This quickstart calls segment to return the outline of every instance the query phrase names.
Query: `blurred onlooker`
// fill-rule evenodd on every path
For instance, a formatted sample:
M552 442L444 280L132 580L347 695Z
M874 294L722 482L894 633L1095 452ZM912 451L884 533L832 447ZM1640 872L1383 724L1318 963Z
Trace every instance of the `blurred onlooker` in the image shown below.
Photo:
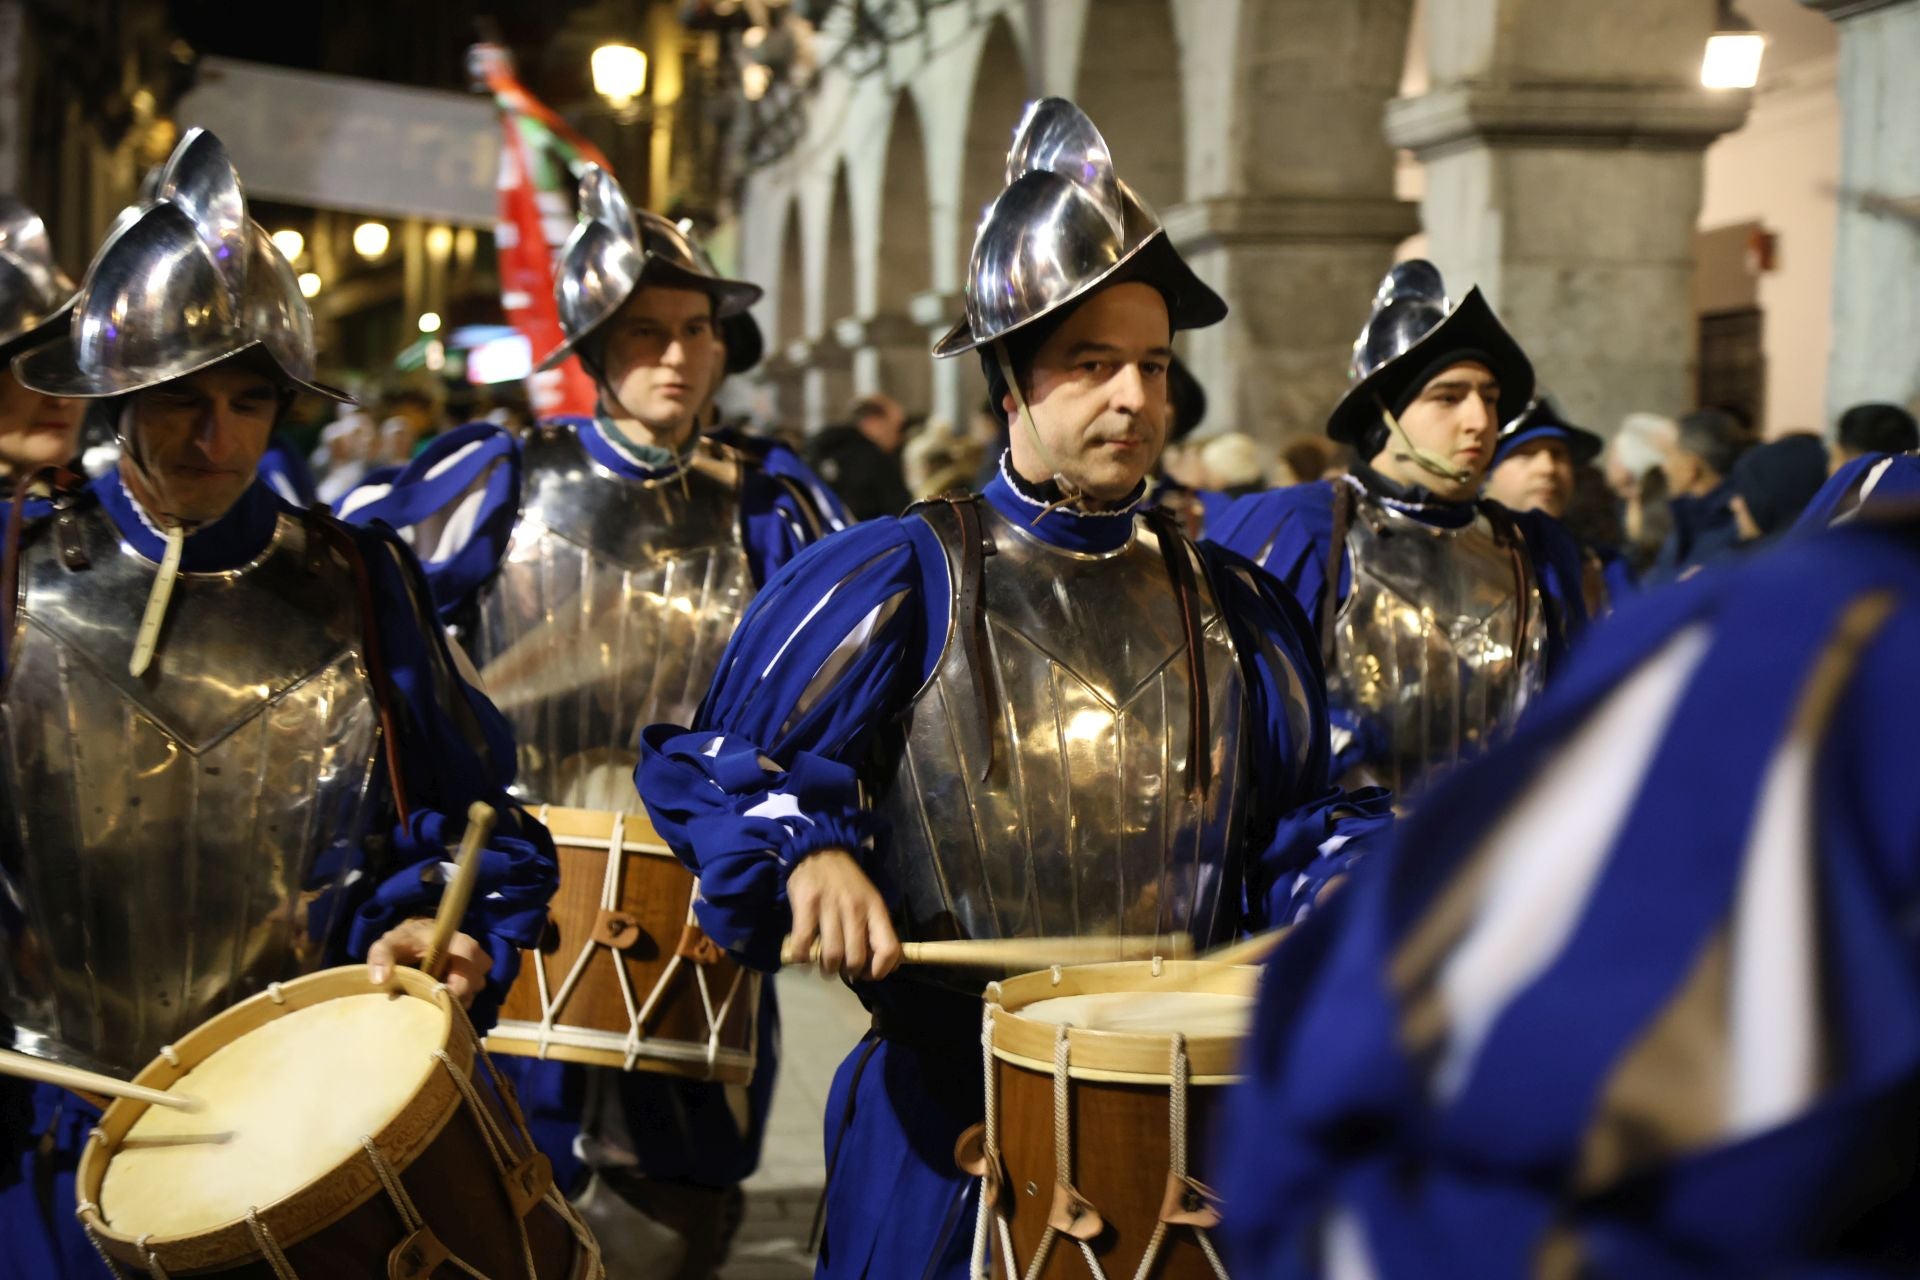
M1665 416L1649 413L1631 413L1624 418L1606 450L1605 472L1608 485L1618 499L1624 550L1635 575L1643 573L1651 566L1671 527L1665 478L1659 463L1677 438L1677 424Z
M1284 465L1291 477L1288 483L1304 484L1339 475L1346 470L1341 446L1336 442L1321 435L1293 437L1282 446L1278 461Z
M1920 448L1920 424L1904 409L1892 403L1862 403L1848 409L1839 417L1836 440L1831 455L1831 469L1836 471L1855 458L1869 454L1890 454L1910 452Z
M318 500L331 506L337 504L344 495L361 482L373 464L378 437L372 418L364 412L355 411L344 414L322 429L320 446L310 458L312 470L317 478L316 488Z
M1753 442L1739 421L1721 409L1701 409L1688 414L1679 422L1676 441L1663 454L1661 465L1670 493L1671 529L1647 576L1650 585L1673 581L1737 546L1740 540L1731 505L1733 490L1728 480L1735 464Z
M851 408L850 421L825 428L811 443L807 458L821 478L835 491L857 521L898 514L914 501L906 485L900 452L907 416L898 402L881 392L861 397Z
M1730 478L1730 506L1742 545L1767 540L1788 530L1817 493L1828 476L1826 445L1816 436L1804 433L1789 435L1750 449L1735 462Z
M984 446L970 433L959 432L945 419L932 419L911 437L901 451L907 487L916 500L969 488L980 464Z
M1237 498L1266 488L1266 477L1272 458L1272 451L1240 431L1227 431L1209 438L1200 445L1200 460L1210 480L1209 487L1231 498Z

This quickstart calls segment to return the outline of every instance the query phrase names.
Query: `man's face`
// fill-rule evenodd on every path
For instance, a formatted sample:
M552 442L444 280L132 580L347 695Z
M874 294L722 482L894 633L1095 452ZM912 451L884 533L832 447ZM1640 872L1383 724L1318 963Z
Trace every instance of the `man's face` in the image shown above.
M1155 466L1166 439L1168 416L1167 371L1172 357L1170 320L1162 294L1147 284L1128 282L1100 290L1076 310L1035 353L1027 378L1028 401L1035 427L1053 461L1070 483L1099 501L1114 502L1127 497ZM1038 482L1050 479L1050 469L1017 420L1010 433L1013 466L1027 479ZM1003 401L1003 412L1018 413L1010 393Z
M1660 466L1667 482L1668 492L1676 496L1690 494L1706 475L1704 464L1700 456L1676 444L1668 444L1663 447Z
M0 369L0 474L21 474L49 465L64 464L74 457L85 401L43 395L20 384L9 370Z
M632 417L651 432L671 440L688 429L717 386L724 363L724 348L717 337L709 295L696 291L646 286L636 292L608 324L604 358L606 379L616 401L612 408Z
M866 437L887 452L895 452L901 447L906 421L905 410L889 397L875 396L874 400L876 407L862 416L858 427Z
M216 520L233 506L251 483L279 411L281 394L273 379L230 362L134 394L128 444L139 465L123 458L122 476L148 511L192 525Z
M1462 474L1460 479L1444 479L1415 464L1397 434L1390 435L1386 447L1369 462L1385 477L1405 485L1423 485L1442 499L1465 500L1478 494L1490 462L1494 439L1498 431L1500 386L1493 374L1478 362L1464 362L1447 368L1431 379L1397 417L1406 435L1421 452Z
M1515 511L1541 510L1556 518L1562 517L1572 496L1574 472L1571 454L1563 440L1540 438L1521 444L1510 452L1493 470L1488 481L1487 496Z

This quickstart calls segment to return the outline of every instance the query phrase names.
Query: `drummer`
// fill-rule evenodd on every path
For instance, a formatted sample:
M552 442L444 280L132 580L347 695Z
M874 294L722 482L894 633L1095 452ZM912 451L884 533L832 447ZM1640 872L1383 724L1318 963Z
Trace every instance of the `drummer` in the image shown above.
M602 811L633 809L638 730L653 721L688 719L752 593L806 544L847 522L839 502L796 455L778 442L712 428L714 397L727 375L753 367L764 344L747 308L762 295L758 285L723 277L685 231L651 212L633 211L611 174L590 165L580 185L581 220L564 249L555 290L566 340L541 363L549 369L576 355L594 377L600 401L593 416L547 419L524 442L491 423L468 424L434 442L387 487L351 493L341 507L348 520L393 522L420 549L440 614L455 626L518 731L522 763L515 792L529 801ZM583 1108L588 1112L582 1150L597 1184L582 1194L612 1257L662 1234L649 1217L681 1238L680 1275L699 1280L718 1267L738 1219L739 1183L756 1167L777 1062L777 1017L770 987L762 997L757 1072L743 1099L719 1083L503 1058L563 1185L572 1185ZM624 654L626 664L610 671L604 653Z
M255 474L272 425L299 393L345 397L315 381L311 317L287 265L248 214L236 173L215 136L192 130L160 173L150 202L128 211L87 272L66 335L15 360L13 375L37 393L94 401L120 425L118 469L57 498L54 513L29 521L4 578L22 589L0 620L0 784L11 813L0 834L0 1018L13 1048L127 1076L209 1016L281 979L364 956L375 978L424 952L448 854L474 800L501 809L470 908L452 943L447 985L485 1025L524 948L536 942L556 876L550 841L507 797L514 759L508 725L458 671L428 606L413 556L394 539L286 505ZM73 1169L94 1111L59 1091L14 1089L4 1109L0 1237L10 1275L104 1276L74 1219Z
M44 224L37 214L13 197L0 197L0 501L6 500L38 470L69 465L76 456L84 401L43 394L22 386L11 372L11 359L63 333L75 286L54 260Z
M820 1276L963 1276L974 1222L973 1186L954 1167L954 1140L981 1117L979 977L897 967L901 938L1188 933L1201 946L1287 917L1359 848L1350 838L1383 821L1379 794L1349 798L1330 788L1322 681L1313 640L1297 610L1243 559L1186 541L1170 516L1141 506L1166 433L1167 374L1174 331L1217 323L1227 310L1115 176L1093 124L1070 102L1051 98L1031 107L1015 138L1011 184L989 211L974 246L966 316L934 349L942 357L977 350L1012 436L987 489L856 526L801 554L756 597L692 726L657 724L645 733L639 787L660 832L702 877L699 921L718 942L766 970L777 966L784 937L853 979L876 1022L836 1075L825 1120L829 1175ZM1102 264L1072 279L1032 269L1038 262Z

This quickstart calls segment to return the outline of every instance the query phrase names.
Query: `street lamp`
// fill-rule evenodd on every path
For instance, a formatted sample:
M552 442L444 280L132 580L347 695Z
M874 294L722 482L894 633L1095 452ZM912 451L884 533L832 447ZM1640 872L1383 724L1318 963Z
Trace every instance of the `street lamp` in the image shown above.
M1708 89L1751 89L1757 84L1766 44L1765 35L1735 10L1729 0L1722 0L1715 31L1708 40L1701 68L1701 84Z
M357 225L352 234L352 243L355 250L362 258L377 259L387 251L390 241L390 230L383 222L369 221Z
M272 242L290 264L298 260L304 250L305 243L303 234L297 229L286 228L273 232L270 237Z
M630 45L609 43L598 47L591 54L590 65L594 90L607 100L618 113L628 112L645 89L648 56L643 51Z
M299 289L303 297L310 299L316 296L321 291L322 285L321 277L316 273L309 271L300 274L297 279Z
M426 334L438 333L443 323L439 313L428 311L420 315L417 322L419 331Z

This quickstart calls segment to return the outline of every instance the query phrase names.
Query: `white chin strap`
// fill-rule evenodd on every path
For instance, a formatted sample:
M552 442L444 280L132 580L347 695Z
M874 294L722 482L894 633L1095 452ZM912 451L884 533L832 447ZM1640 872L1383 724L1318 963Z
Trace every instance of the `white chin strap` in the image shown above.
M1064 476L1040 436L1023 393L1015 376L1003 342L997 339L992 342L992 352L998 369L1016 403L1019 418L1040 458L1051 474L1052 481L1062 496L1043 509L1031 523L1037 524L1046 514L1058 508L1069 507L1087 510L1085 494Z
M141 618L128 668L130 675L140 677L147 671L155 654L165 616L179 569L187 528L176 518L156 511L150 512L164 540L164 552ZM130 400L123 410L116 430L122 458L141 479L143 486L150 494L156 490L151 478L134 444L129 419L134 407Z
M1410 462L1433 476L1456 483L1469 483L1473 478L1473 471L1453 467L1416 446L1406 432L1396 416L1382 401L1376 400L1384 420L1399 438L1402 448L1395 451L1394 456L1397 460Z

